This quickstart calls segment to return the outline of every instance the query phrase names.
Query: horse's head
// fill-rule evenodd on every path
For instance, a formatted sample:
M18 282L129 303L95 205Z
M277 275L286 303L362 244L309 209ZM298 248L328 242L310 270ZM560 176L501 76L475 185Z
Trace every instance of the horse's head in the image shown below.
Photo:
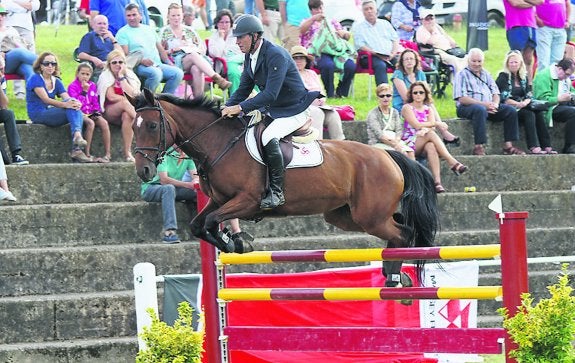
M137 175L144 181L149 181L156 175L156 166L161 160L165 152L170 146L174 144L176 136L175 125L170 121L156 96L149 89L144 89L140 95L135 98L125 95L136 110L136 117L132 125L136 141L135 154Z

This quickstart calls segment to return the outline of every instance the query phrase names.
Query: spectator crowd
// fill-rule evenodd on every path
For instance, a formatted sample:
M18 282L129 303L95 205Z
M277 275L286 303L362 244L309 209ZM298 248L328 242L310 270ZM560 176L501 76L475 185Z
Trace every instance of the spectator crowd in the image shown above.
M379 18L376 0L350 1L350 6L360 7L364 17L348 29L325 15L323 0L254 0L245 2L245 13L253 15L258 23L245 33L234 32L242 14L236 13L232 0L216 0L216 18L210 19L210 0L186 0L169 4L163 29L155 29L144 0L82 0L81 15L86 17L90 29L82 38L74 54L79 63L73 80L68 86L61 81L59 57L49 51L36 54L32 13L39 8L39 0L23 1L1 1L0 6L0 122L4 124L9 153L0 145L3 157L0 166L0 200L16 200L8 188L4 164L28 165L6 92L6 74L21 79L14 82L14 97L25 100L30 122L51 127L70 125L70 157L74 162L103 164L112 161L110 124L120 128L123 141L123 161L135 162L132 153L134 109L125 96L137 96L143 87L183 97L202 97L208 86L216 85L233 100L225 111L229 116L242 110L238 103L253 105L268 96L255 96L255 101L244 101L249 92L271 93L268 87L275 79L254 79L254 92L245 85L250 77L258 73L262 36L265 49L274 44L273 55L292 63L289 75L300 78L292 84L323 95L305 106L321 139L325 127L331 139L345 140L340 115L329 99L351 97L355 74L363 69L374 75L377 103L367 118L369 143L381 148L396 150L413 159L426 160L435 180L437 193L444 192L439 173L439 160L444 159L458 176L469 169L451 155L447 146L459 146L461 142L440 118L433 101L429 75L441 67L451 79L457 116L471 120L474 136L473 155L486 155L488 121L503 123L502 153L506 155L558 154L551 144L548 128L555 123L566 123L562 153L575 153L575 92L571 79L575 69L575 47L568 45L570 0L503 0L506 12L506 34L510 51L501 61L503 71L493 76L484 67L484 52L476 47L467 51L458 46L447 30L437 23L433 11L420 5L417 0L396 0L389 19ZM190 188L193 183L176 180L187 171L196 172L193 163L172 162L182 158L178 154L155 182L161 184L166 181L180 188ZM105 154L92 156L91 145L97 129L101 134ZM172 215L166 216L165 242L177 241ZM197 15L206 29L213 29L210 38L202 39L192 25ZM157 188L145 185L142 192L146 200L158 200ZM515 146L521 125L525 130L527 151ZM264 111L273 104L261 103Z

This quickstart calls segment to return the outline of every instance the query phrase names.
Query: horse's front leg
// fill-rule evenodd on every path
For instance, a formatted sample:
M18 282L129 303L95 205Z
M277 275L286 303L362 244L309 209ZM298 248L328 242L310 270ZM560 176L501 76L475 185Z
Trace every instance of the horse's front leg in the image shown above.
M203 209L190 223L191 233L195 236L213 245L221 251L229 253L234 251L235 249L233 240L225 235L220 233L218 224L207 223L206 216L218 209L218 205L210 199L206 206Z

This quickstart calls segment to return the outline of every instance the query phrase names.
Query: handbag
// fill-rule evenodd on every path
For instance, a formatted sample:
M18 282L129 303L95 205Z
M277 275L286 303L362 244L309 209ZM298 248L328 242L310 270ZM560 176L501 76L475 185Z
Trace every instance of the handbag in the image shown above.
M446 52L450 55L455 56L459 58L464 58L466 54L466 51L460 47L456 47L446 50Z
M342 121L351 121L355 120L355 111L352 105L343 105L337 106L333 105L335 106L330 106L339 114Z
M547 111L549 108L549 103L545 101L540 100L532 99L530 103L528 105L528 109L532 111Z

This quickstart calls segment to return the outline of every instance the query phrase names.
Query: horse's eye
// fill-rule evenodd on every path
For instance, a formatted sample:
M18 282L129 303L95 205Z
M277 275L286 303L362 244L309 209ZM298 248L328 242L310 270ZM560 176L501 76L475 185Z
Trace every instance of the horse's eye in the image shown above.
M150 129L155 130L157 127L157 123L151 123L149 126Z

